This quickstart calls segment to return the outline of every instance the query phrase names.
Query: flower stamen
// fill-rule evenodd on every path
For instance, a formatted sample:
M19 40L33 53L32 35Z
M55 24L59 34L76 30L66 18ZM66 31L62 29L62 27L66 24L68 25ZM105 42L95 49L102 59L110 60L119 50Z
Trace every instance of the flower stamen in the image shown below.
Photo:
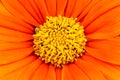
M33 44L34 42L34 46L35 54L39 56L45 63L50 63L57 67L61 67L64 65L62 64L67 64L72 62L82 55L85 51L85 47L87 40L84 34L84 30L83 26L81 26L79 22L76 22L77 19L75 18L70 18L59 16L54 17L50 16L49 18L48 16L46 22L42 25L41 25L37 28L36 29L36 34L33 35L34 39Z

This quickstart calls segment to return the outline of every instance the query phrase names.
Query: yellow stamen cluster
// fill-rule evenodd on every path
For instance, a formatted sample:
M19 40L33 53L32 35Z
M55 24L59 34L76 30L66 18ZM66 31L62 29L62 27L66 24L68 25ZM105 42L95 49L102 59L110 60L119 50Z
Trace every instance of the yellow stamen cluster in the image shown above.
M36 54L46 63L50 63L57 67L62 67L64 63L65 64L72 62L82 55L85 52L86 38L84 34L84 30L83 26L81 26L79 22L76 22L76 18L69 18L60 16L54 17L50 16L49 18L48 16L46 22L42 25L39 26L39 28L36 28L36 34L33 35L34 39L33 44L34 42L34 46L35 54Z

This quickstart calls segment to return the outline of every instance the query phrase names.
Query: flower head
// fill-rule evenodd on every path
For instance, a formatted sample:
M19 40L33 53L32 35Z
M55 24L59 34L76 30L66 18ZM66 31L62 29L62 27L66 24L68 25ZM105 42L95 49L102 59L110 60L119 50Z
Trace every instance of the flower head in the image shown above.
M0 80L120 80L119 76L120 74L120 34L120 0L1 0L0 3Z

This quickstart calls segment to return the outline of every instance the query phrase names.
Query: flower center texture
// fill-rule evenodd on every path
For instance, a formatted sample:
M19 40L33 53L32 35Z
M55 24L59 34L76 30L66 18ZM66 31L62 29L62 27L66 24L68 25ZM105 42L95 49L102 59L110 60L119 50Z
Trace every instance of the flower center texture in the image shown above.
M78 57L82 56L85 51L85 46L87 41L86 37L84 33L84 29L83 26L81 26L79 22L76 22L77 18L69 18L65 17L58 15L60 16L52 17L53 16L46 17L47 19L45 23L42 24L44 25L39 25L35 30L36 33L33 35L34 39L33 43L34 43L33 47L34 47L35 54L39 56L39 58L43 60L46 63L50 63L57 67L61 67L65 64L71 63L72 62L76 60L77 60Z

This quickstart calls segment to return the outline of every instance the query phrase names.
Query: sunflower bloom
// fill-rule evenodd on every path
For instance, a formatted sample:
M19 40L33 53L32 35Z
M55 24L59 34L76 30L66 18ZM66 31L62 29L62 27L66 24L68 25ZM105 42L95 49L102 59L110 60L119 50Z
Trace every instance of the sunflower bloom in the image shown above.
M0 0L0 80L120 80L120 35L120 0Z

